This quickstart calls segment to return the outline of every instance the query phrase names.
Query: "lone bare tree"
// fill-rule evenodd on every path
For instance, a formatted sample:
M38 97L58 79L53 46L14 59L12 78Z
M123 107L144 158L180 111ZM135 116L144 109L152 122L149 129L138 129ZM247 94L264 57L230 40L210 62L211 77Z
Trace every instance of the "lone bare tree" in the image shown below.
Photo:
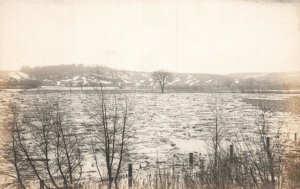
M162 93L164 93L164 91L166 84L172 80L173 74L170 72L162 70L160 70L153 72L151 75L152 79L156 82L159 83L161 90Z

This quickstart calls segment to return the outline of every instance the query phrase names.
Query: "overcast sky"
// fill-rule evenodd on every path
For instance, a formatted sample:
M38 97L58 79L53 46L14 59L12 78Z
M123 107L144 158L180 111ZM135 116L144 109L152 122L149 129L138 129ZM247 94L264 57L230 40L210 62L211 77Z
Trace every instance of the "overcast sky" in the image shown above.
M243 72L275 72L300 70L300 13L299 4L293 3L279 3L275 1L267 0L263 2L239 0L108 0L0 0L0 70L17 70L23 65L37 66L59 64L77 64L104 65L121 69L143 71L152 71L158 69L165 69L176 72L222 73Z

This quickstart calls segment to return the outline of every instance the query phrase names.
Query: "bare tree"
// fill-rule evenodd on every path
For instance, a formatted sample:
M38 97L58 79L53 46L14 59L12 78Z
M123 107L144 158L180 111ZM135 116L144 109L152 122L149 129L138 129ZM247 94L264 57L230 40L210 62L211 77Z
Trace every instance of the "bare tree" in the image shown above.
M212 105L214 109L213 110L212 124L210 132L210 139L208 144L209 150L209 162L208 160L207 170L210 176L207 181L207 184L214 188L227 188L229 179L229 172L228 168L229 163L227 160L227 155L223 147L224 137L226 134L226 129L225 124L222 117L223 100L219 93L213 93L213 98Z
M63 117L64 117L62 111L59 107L59 102L46 99L45 102L33 104L33 108L26 109L26 111L19 119L19 110L16 108L13 109L13 120L11 124L10 141L12 141L11 145L8 146L11 151L6 151L6 156L13 163L15 172L14 174L21 188L25 188L24 180L30 181L31 185L37 180L44 182L46 187L65 188L71 188L77 186L81 179L83 162L83 158L80 147L80 143L77 135L71 131Z
M8 178L6 184L1 187L8 187L12 186L22 188L20 189L25 189L26 185L25 183L27 178L24 172L28 167L27 166L26 161L23 157L22 151L20 147L20 141L21 137L20 137L22 130L19 119L20 115L19 114L19 107L15 104L11 103L9 107L9 112L11 116L3 133L6 139L5 144L1 148L1 163L6 166L1 167L0 175Z
M174 75L170 72L168 72L163 70L159 70L154 72L151 74L151 76L155 82L157 82L160 86L162 94L163 92L164 94L164 91L166 84L172 80L172 75Z
M280 129L270 128L275 125L270 125L269 120L270 113L262 105L261 107L262 109L258 111L255 122L256 128L252 135L253 136L245 136L242 132L241 135L242 140L238 150L240 154L240 162L243 167L244 173L248 176L243 180L247 183L245 186L253 187L258 188L266 188L270 189L281 188L285 185L284 166L283 160L285 152L285 146L284 148L285 139Z
M81 179L83 162L83 157L81 152L79 139L77 134L72 132L70 126L64 119L64 114L60 108L58 100L49 100L49 99L35 107L37 107L25 117L24 122L30 129L30 134L32 142L31 149L27 150L27 158L32 168L38 177L42 177L38 175L47 175L48 180L55 188L68 187L73 187L77 185ZM40 172L36 170L42 170Z
M289 189L290 188L296 188L300 186L300 168L299 170L300 164L300 143L299 141L295 141L295 142L291 144L291 150L287 155L287 156L285 164L288 182ZM295 140L297 140L296 136L295 135Z
M127 157L130 149L130 144L133 132L134 132L133 128L129 122L129 114L128 101L126 95L117 94L115 91L113 94L109 94L105 93L102 87L98 90L96 90L97 100L93 99L93 102L91 102L91 112L89 113L92 121L89 129L93 131L91 144L96 166L100 179L104 180L108 180L108 188L111 188L114 180L116 187L118 186L118 180ZM102 172L100 163L101 159L105 160L106 171ZM107 176L107 179L103 178Z
M260 166L259 167L260 176L263 186L264 187L273 188L281 187L283 176L283 161L284 147L283 145L285 141L282 136L280 129L274 132L270 128L270 124L268 121L268 113L266 110L262 109L260 114L256 123L258 127L258 132L260 140L255 146L257 146L256 151L260 153L256 154L257 161Z

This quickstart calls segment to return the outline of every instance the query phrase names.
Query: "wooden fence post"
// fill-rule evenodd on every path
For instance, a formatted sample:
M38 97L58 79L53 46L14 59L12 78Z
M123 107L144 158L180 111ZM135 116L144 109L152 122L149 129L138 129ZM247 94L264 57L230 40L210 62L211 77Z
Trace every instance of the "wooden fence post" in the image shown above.
M193 164L193 153L189 153L189 164L192 168Z
M205 185L204 184L204 176L205 168L204 159L201 159L200 162L200 172L201 176L200 174L201 186Z
M44 185L44 180L40 180L40 189L44 189L45 183Z
M230 145L230 162L233 163L233 145Z
M132 163L129 163L128 166L128 185L131 189L132 185Z
M270 137L268 137L266 138L266 142L267 144L266 143L268 150L270 146Z

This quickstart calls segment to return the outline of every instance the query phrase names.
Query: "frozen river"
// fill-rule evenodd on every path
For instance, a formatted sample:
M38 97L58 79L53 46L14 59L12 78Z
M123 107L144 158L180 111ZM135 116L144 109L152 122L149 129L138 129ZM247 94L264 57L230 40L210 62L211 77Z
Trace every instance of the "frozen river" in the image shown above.
M211 140L211 133L215 125L216 109L219 110L217 114L222 131L223 139L225 144L230 144L239 139L239 133L251 137L257 130L256 120L260 112L258 108L243 101L243 99L258 99L283 100L296 95L278 94L248 94L228 93L220 94L198 93L169 93L165 94L153 93L128 93L126 95L130 103L130 123L136 128L136 132L133 142L132 160L143 164L147 162L153 163L157 158L161 160L166 160L175 155L179 157L191 152L206 153ZM84 134L87 143L89 140L89 135L86 131L85 126L89 119L89 100L97 99L95 94L78 92L73 94L61 92L55 92L47 93L36 91L19 92L15 91L0 91L1 108L1 126L5 127L9 101L16 101L21 103L21 109L26 110L29 102L37 101L40 98L59 98L64 104L60 107L63 107L75 131ZM300 115L288 112L278 112L268 112L267 117L268 123L271 129L275 131L280 128L291 138L295 135L293 134L300 131ZM88 164L93 164L91 160Z

